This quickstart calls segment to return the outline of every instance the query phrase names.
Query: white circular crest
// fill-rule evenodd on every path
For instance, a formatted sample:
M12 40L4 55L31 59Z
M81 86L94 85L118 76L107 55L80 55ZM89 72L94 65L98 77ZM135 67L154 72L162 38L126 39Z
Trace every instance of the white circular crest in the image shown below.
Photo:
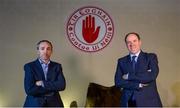
M89 7L84 7L77 10L71 15L67 23L67 34L70 41L75 47L83 51L88 52L95 52L100 50L106 47L110 42L111 41L114 34L114 26L112 20L108 14L103 10L99 8L91 6L87 6Z

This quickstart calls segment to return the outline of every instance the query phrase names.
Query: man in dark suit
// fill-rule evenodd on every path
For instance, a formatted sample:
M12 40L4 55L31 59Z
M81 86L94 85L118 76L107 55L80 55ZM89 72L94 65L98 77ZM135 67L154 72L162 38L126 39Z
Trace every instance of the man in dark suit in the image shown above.
M139 34L138 34L134 32L130 32L132 33L128 33L125 37L125 42L127 47L129 51L129 55L126 56L119 59L118 62L115 77L115 86L121 88L122 88L121 106L126 107L161 107L162 105L157 89L156 83L156 79L158 75L159 71L158 62L156 54L150 53L146 53L141 50L141 40Z
M38 56L37 60L31 62L24 65L25 76L24 79L24 86L26 94L27 94L26 99L24 105L24 107L63 107L63 103L59 94L59 90L60 91L64 90L66 85L64 76L62 70L61 64L51 61L50 58L52 53L53 47L50 41L46 40L42 40L37 43L37 46Z

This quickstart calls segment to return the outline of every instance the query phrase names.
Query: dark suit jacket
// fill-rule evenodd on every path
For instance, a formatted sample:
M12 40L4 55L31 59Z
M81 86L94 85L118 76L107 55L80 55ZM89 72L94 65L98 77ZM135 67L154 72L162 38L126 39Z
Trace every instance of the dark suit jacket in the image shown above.
M130 55L128 55L124 57L119 59L115 76L115 86L118 87L122 88L121 106L127 106L128 101L132 95L134 95L136 102L137 107L141 106L146 107L147 106L153 107L157 107L162 106L162 105L157 89L156 83L156 79L158 75L159 71L157 57L155 54L149 53L145 53L141 51L138 57L138 59L136 65L136 69L135 73L134 73L132 68ZM126 80L122 79L122 75L129 73L128 80ZM149 84L148 85L147 87L139 88L139 83Z
M65 85L66 85L64 76L63 76L61 64L52 61L51 60L48 68L47 79L48 80L45 80L44 73L40 63L38 59L34 61L26 64L24 66L25 75L24 82L25 91L27 95L26 98L24 105L24 107L31 106L39 107L44 106L45 103L49 105L50 106L63 106L63 104L59 94L59 91L61 91L65 89ZM39 80L42 80L44 84L44 87L37 86L36 87L35 82ZM50 96L45 96L48 94L54 94Z

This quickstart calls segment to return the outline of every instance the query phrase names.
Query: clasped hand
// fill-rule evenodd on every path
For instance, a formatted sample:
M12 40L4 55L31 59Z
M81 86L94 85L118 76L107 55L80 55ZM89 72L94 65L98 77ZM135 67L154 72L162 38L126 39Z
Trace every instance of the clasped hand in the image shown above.
M128 80L128 75L130 74L125 74L121 77L125 80Z
M39 80L41 81L36 81L36 85L39 86L43 86L43 81Z
M121 77L125 80L129 80L128 79L129 74L127 73L128 74L125 74ZM148 86L148 84L146 84L140 83L139 86L141 88Z

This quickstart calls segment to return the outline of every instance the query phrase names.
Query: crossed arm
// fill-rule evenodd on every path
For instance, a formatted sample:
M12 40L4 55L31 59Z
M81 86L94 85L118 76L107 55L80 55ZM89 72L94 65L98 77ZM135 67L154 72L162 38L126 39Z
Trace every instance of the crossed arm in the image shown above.
M61 70L61 66L57 67L60 68L57 70L59 70L57 78L55 81L50 81L40 80L36 80L33 70L31 69L29 65L25 65L24 67L25 73L24 83L25 91L28 95L32 95L34 96L47 94L53 92L64 90L65 88L66 83L63 75Z
M118 62L115 78L115 84L118 88L119 87L130 89L137 89L137 90L144 87L144 86L148 86L148 84L155 80L156 80L157 76L159 72L157 57L155 54L154 54L149 57L150 58L149 63L149 68L145 71L147 72L137 72L137 74L134 74L127 72L127 74L124 74L122 66L122 62L118 61Z

